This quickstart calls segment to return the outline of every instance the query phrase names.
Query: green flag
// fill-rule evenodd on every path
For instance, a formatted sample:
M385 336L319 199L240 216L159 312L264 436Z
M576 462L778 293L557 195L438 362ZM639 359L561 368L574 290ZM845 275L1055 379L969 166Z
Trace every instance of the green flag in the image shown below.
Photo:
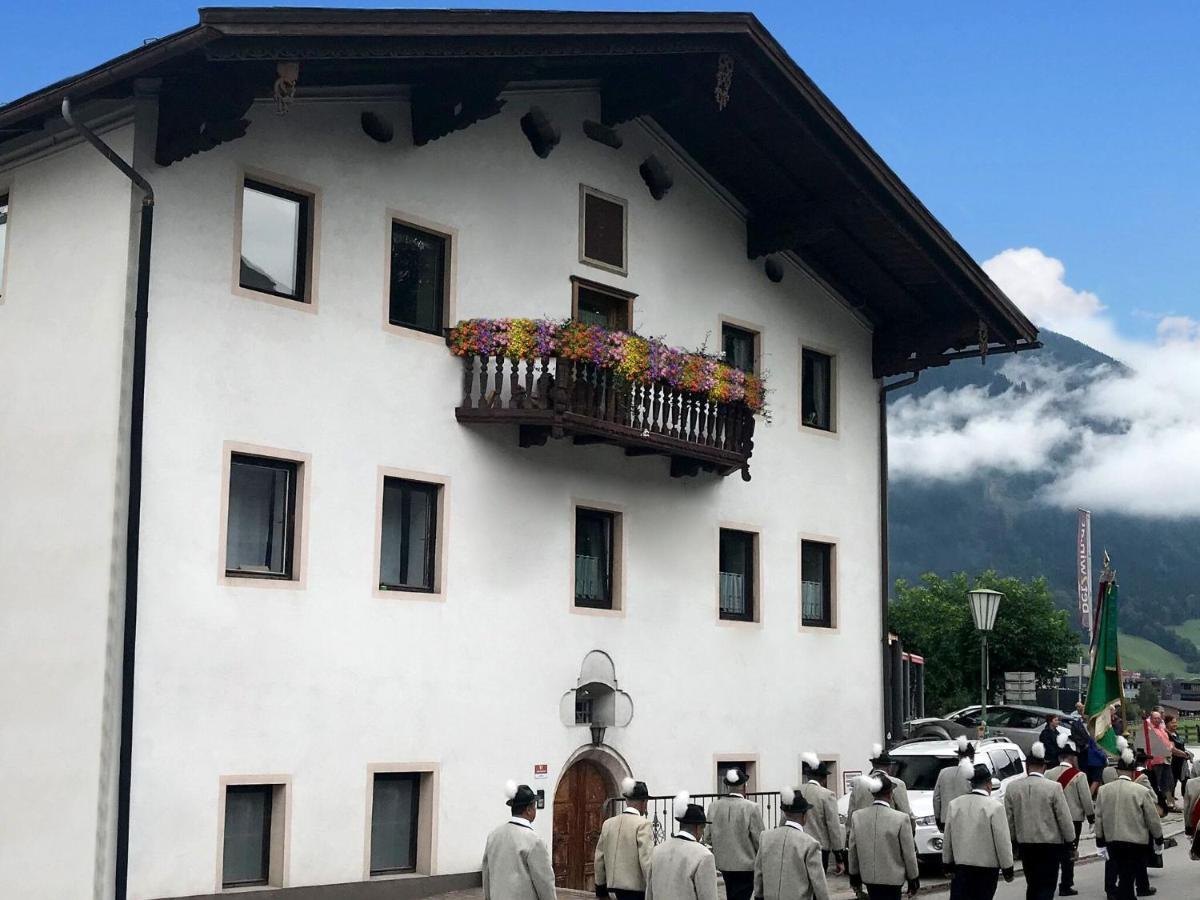
M1098 744L1113 754L1117 753L1116 737L1118 733L1114 728L1114 716L1120 717L1123 724L1123 682L1118 645L1118 624L1119 610L1118 589L1115 582L1108 582L1101 594L1101 603L1092 656L1092 668L1085 709L1093 735Z

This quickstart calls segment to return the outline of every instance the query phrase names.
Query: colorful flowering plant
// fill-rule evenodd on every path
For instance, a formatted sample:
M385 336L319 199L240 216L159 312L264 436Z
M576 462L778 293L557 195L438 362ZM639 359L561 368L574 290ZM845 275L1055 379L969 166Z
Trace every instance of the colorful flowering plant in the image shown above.
M554 357L589 362L614 371L630 382L642 383L663 382L677 389L704 395L716 402L741 402L756 413L764 413L765 389L762 377L730 366L724 360L699 352L689 352L670 347L656 339L570 320L503 318L461 320L450 332L448 343L454 355L502 356L519 359Z

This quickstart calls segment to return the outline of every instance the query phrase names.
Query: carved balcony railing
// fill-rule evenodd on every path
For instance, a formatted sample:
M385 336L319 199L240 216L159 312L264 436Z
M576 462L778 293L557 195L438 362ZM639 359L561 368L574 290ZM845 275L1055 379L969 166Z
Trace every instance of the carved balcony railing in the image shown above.
M749 481L748 463L753 450L754 414L742 401L722 402L660 382L646 383L626 380L613 370L591 362L548 356L532 359L482 355L464 355L463 395L455 416L461 423L501 423L518 425L520 444L525 447L543 444L550 438L572 437L576 444L605 443L623 447L628 456L657 454L668 456L672 476L694 475L703 470L726 475L738 470Z

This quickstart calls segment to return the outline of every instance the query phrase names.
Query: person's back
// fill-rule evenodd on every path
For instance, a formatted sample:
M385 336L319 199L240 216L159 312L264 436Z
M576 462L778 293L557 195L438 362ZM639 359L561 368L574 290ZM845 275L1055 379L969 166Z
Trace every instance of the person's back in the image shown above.
M655 848L651 858L650 876L646 889L646 900L717 900L716 869L713 854L699 842L683 834L676 834Z
M1003 804L992 797L979 793L968 792L951 803L948 811L943 843L943 861L948 865L1007 870L1013 868L1012 841Z
M510 820L498 826L489 834L485 849L482 870L484 900L555 900L554 878L546 845L532 828Z
M1010 832L1014 843L1036 845L1068 844L1074 841L1074 827L1064 793L1058 784L1049 780L1042 774L1030 773L1009 783L1006 789L1005 805Z
M914 841L908 816L884 802L876 801L858 812L851 823L849 843L849 869L852 879L867 885L901 886L907 882L915 882L919 875Z
M959 797L970 792L969 778L973 768L971 761L965 757L954 765L946 766L939 771L934 787L932 799L934 816L939 828L946 822L950 804Z
M757 804L740 796L731 794L719 797L710 804L707 813L709 819L708 836L717 869L723 872L748 872L753 870L754 860L759 850L759 838L764 828L761 812Z
M637 893L644 892L653 849L653 828L651 822L636 810L628 809L603 821L594 859L596 884L620 893L628 892Z
M1152 840L1162 840L1162 828L1152 793L1123 775L1115 781L1101 787L1097 794L1095 830L1098 846L1114 843L1127 844L1148 847Z
M786 823L762 833L759 851L755 864L755 882L754 897L758 900L828 900L829 895L821 854L821 845L814 837L794 825Z

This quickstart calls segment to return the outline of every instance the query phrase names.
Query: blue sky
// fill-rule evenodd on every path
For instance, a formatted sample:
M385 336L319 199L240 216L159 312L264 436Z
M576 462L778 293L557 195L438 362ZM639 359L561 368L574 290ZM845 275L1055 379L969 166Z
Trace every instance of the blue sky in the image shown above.
M1035 247L1066 265L1065 280L1072 288L1097 294L1118 332L1132 338L1150 338L1162 315L1200 317L1200 52L1200 3L1094 4L920 2L706 2L643 3L581 3L579 9L740 9L754 11L800 64L973 256L983 261L1008 248ZM0 70L0 101L9 100L196 21L196 6L174 0L120 3L68 2L8 3L5 12L5 64ZM437 6L564 8L568 3L472 2ZM323 1L320 6L401 5Z

